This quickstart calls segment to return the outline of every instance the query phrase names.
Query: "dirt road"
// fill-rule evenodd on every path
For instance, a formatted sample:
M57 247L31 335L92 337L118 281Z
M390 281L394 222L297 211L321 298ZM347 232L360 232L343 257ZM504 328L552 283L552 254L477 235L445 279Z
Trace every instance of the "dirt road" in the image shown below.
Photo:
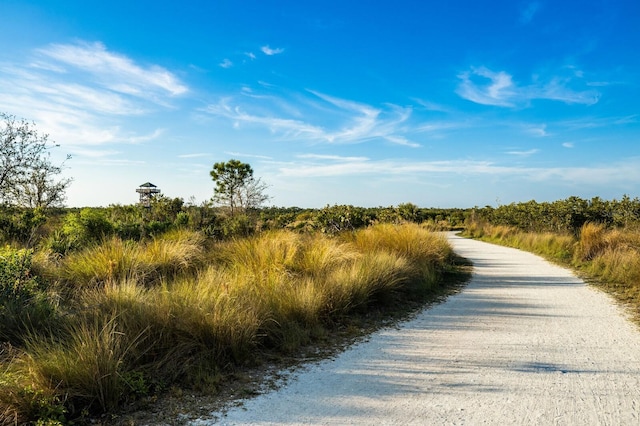
M507 425L640 425L640 331L607 296L587 286L570 272L524 252L460 238L450 234L451 241L457 253L474 261L474 277L465 290L394 329L385 329L336 357L297 372L286 386L246 401L243 405L198 421L193 424L326 424Z

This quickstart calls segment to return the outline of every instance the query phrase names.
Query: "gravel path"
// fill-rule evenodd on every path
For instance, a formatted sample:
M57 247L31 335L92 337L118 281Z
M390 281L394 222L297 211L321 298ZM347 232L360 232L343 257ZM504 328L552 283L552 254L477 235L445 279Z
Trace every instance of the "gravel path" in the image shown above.
M474 276L465 290L394 329L384 329L333 359L309 366L297 372L286 386L246 401L243 405L195 422L199 425L214 424L365 424L476 425L480 424L565 425L640 425L640 332L608 296L588 287L570 272L524 252L449 235L457 253L474 262Z

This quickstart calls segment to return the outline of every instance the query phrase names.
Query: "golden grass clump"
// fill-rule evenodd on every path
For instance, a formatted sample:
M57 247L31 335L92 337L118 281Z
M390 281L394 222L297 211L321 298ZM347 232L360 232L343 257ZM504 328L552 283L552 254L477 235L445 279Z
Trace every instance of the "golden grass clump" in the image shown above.
M518 233L517 229L509 226L499 225L492 227L491 233L491 237L497 239L505 239L509 238Z
M205 237L202 233L182 229L178 229L164 234L145 244L142 251L142 255L143 263L148 264L154 270L166 274L171 274L190 269L194 269L199 265L203 258L204 253Z
M350 239L359 251L366 252L387 251L403 257L411 261L422 262L437 265L448 259L453 252L444 235L428 231L416 224L403 224L399 225L387 224L380 224L355 232Z
M292 270L303 274L319 278L320 279L332 271L349 264L357 259L360 254L352 245L330 237L325 234L317 234L313 235L304 235L300 242L302 249L300 251Z
M235 300L245 300L253 307L255 315L261 318L260 332L263 344L289 351L309 340L309 333L315 333L327 314L327 299L329 290L325 285L328 274L347 265L360 255L352 247L321 235L302 235L287 231L277 231L250 238L223 243L217 247L216 254L226 277L225 288L230 296Z
M114 237L58 260L44 256L38 263L51 274L58 273L60 285L69 287L63 292L64 322L55 334L34 334L12 358L0 358L0 424L65 417L65 409L73 411L66 420L77 418L83 408L93 413L109 411L155 387L178 383L191 387L214 386L225 369L259 359L264 353L291 353L314 338L320 337L354 311L362 311L373 305L412 300L415 288L431 290L453 254L444 236L431 233L417 225L378 225L340 237L284 231L270 232L248 238L214 243L205 253L205 243L200 234L181 230L146 242L136 243Z
M149 271L145 267L141 260L139 245L132 241L125 241L115 236L102 242L75 253L69 254L62 262L60 274L61 278L67 282L79 287L90 285L116 279L126 279L126 278L146 275Z
M137 243L133 241L112 237L78 252L69 254L62 260L60 275L66 281L80 287L115 280L135 279L146 282L156 280L164 275L177 273L189 269L195 269L202 259L204 250L204 238L201 234L191 231L181 230L170 233L146 243Z
M387 295L409 279L413 271L408 261L404 258L385 251L378 251L371 253L367 253L353 263L348 267L337 269L329 276L325 285L327 290L327 308L330 314L338 314L342 315L373 302L376 298L380 299Z
M640 254L637 250L618 248L616 249L607 250L592 260L591 264L586 268L592 273L610 282L610 286L617 288L620 290L625 287L629 289L623 292L638 292L640 289Z
M419 282L423 289L432 287L435 283L444 266L448 264L453 255L453 251L443 234L430 232L415 224L394 225L390 224L380 224L356 232L350 237L357 249L363 253L384 251L401 257L407 261L411 271L406 273L408 281Z
M601 254L606 249L608 245L605 240L605 236L607 232L603 224L588 222L583 225L581 229L580 236L574 255L575 259L581 261L588 261Z
M518 248L526 250L557 260L566 262L570 260L574 251L575 239L572 235L557 234L548 232L542 233L535 233L522 232L512 235L513 244Z
M230 361L242 361L250 357L257 343L258 331L266 319L261 307L253 304L251 299L236 291L230 292L229 287L242 288L242 284L235 283L233 276L213 268L209 268L195 279L183 278L164 286L163 291L153 293L155 304L165 306L170 312L171 326L175 331L175 338L184 345L195 344L194 350L208 352L221 366Z
M574 257L575 262L590 274L598 278L604 286L609 288L624 301L634 300L636 303L640 302L640 232L632 228L616 229L606 229L603 225L587 223L583 226L580 239Z
M149 376L169 381L191 374L205 356L214 368L223 366L231 361L240 361L251 356L263 318L246 299L231 296L227 290L230 283L227 275L210 268L194 277L179 277L160 286L148 287L130 279L120 283L111 283L105 286L85 291L79 301L84 308L84 317L113 315L125 339L132 339L128 353L130 359L145 365L144 370Z
M289 268L294 265L300 246L300 240L302 236L293 232L285 231L271 232L252 237L235 239L231 241L222 243L216 248L216 256L226 267L246 272L261 274L267 271Z

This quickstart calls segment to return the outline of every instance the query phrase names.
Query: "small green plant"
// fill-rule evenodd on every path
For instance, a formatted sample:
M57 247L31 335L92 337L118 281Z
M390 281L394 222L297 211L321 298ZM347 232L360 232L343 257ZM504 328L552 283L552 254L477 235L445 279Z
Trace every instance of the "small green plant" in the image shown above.
M38 291L40 286L37 278L31 274L31 266L33 254L33 250L23 249L15 249L8 246L0 249L0 302L11 300L23 302L33 297Z
M27 334L37 332L52 325L55 312L55 307L45 291L44 287L39 278L32 273L32 267L33 251L26 249L15 249L8 247L0 248L0 341L6 341L16 345L21 345Z
M356 207L349 205L336 205L334 206L327 206L319 211L315 218L315 227L324 233L331 234L337 234L344 231L352 231L356 229L363 228L371 223L371 219L365 209Z
M0 237L7 242L15 242L23 244L27 246L32 246L34 238L38 232L39 228L45 223L46 217L43 208L30 209L24 208L12 208L0 207Z
M130 394L137 398L147 396L149 393L149 386L147 381L143 372L139 371L128 371L121 374L122 379L125 387L129 394Z
M42 389L36 389L30 385L20 391L20 397L30 402L30 410L32 414L37 420L35 425L52 426L61 426L67 423L67 417L66 419L67 409L56 394L52 395L48 392Z
M84 208L78 213L70 213L65 217L62 229L65 236L72 246L77 247L82 247L89 243L96 242L112 234L113 232L113 227L102 210L89 208Z

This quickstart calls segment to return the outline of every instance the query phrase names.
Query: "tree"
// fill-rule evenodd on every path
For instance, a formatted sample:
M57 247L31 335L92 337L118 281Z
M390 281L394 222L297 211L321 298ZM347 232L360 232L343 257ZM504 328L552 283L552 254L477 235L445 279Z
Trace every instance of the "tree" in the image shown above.
M258 207L270 198L264 192L268 186L262 182L260 178L255 179L253 175L253 170L249 164L243 163L238 160L232 159L227 162L221 162L215 163L210 173L213 180L216 184L214 191L213 201L218 204L223 205L229 208L232 215L245 210Z
M62 205L65 198L65 191L72 180L55 178L62 173L62 165L56 166L51 162L50 153L51 148L57 146L48 142L48 135L40 135L35 128L35 124L29 122L4 113L0 113L0 141L0 203L29 207L45 207Z

